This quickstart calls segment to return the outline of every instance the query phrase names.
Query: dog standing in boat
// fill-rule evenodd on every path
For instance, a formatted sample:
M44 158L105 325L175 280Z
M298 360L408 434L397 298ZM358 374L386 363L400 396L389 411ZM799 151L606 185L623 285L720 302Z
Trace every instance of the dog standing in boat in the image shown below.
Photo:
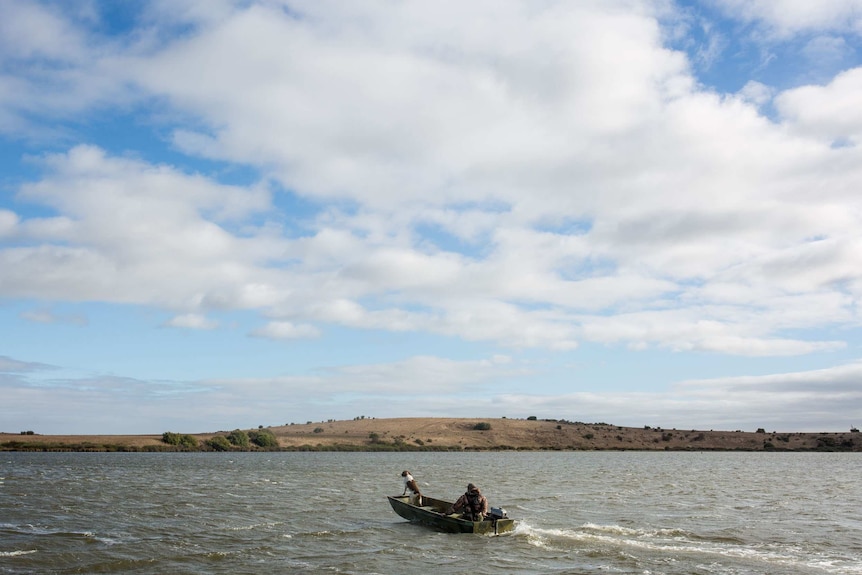
M409 500L412 505L422 506L422 496L419 487L417 483L409 471L406 470L401 473L404 483L404 491L401 496L407 495L409 490Z

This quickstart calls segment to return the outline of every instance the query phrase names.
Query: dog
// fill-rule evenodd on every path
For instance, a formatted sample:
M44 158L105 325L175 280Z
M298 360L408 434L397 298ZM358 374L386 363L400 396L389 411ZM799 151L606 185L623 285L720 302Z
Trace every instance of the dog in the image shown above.
M402 496L410 492L410 503L414 505L421 506L422 504L422 496L419 487L417 483L409 471L406 470L401 473L404 483L404 491Z

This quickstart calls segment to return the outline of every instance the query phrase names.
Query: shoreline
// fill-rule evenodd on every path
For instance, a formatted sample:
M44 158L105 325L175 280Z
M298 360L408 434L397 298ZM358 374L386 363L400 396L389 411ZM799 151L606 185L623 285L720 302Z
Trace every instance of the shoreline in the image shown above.
M232 445L227 441L230 431L182 434L169 433L185 439L183 444L168 444L163 439L168 433L140 435L42 435L35 433L0 433L0 451L126 451L130 452L195 451L503 451L816 451L862 452L862 436L855 428L847 432L768 432L764 429L749 431L681 430L647 426L640 428L618 426L605 423L589 423L544 419L474 418L359 418L352 420L334 420L240 430L246 435L265 433L275 441L261 446L252 443L247 446Z

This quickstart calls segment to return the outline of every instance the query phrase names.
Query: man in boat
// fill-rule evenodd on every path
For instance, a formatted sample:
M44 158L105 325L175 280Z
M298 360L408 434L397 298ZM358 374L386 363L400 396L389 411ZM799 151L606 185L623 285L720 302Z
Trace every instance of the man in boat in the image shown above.
M401 473L404 483L404 491L402 496L410 492L409 502L413 505L422 506L422 496L417 483L409 471L406 470Z
M463 518L474 521L482 521L488 513L488 504L487 500L473 483L469 483L467 487L467 491L447 510L446 514L451 514L463 510Z

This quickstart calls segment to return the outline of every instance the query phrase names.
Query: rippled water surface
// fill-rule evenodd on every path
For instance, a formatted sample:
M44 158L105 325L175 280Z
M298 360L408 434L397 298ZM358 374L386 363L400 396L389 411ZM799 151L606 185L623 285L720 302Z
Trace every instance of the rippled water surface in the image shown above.
M189 453L0 453L0 573L261 574L265 573L576 574L605 573L644 574L862 574L862 454L579 452L511 453ZM426 494L453 500L470 480L478 484L494 506L502 506L520 522L515 532L495 537L445 534L405 522L393 513L384 496L401 492L400 471L407 468L416 476Z

